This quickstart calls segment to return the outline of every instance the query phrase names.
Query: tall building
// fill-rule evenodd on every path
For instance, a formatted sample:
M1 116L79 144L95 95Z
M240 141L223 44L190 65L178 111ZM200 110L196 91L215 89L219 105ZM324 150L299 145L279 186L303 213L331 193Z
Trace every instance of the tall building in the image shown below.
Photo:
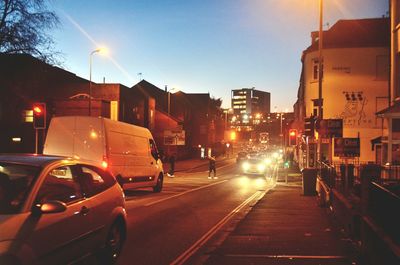
M240 89L232 90L231 97L231 103L233 111L235 115L244 114L252 115L257 113L266 114L270 113L270 93L268 92L257 90L253 87L254 88L244 88Z

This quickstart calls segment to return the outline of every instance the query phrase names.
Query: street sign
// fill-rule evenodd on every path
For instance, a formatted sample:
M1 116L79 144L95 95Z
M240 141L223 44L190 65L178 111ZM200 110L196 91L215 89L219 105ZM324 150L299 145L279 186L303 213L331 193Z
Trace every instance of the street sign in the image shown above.
M325 138L333 138L331 137L339 138L343 136L343 120L341 119L324 119L318 122L318 132L320 136L320 137Z
M360 155L360 138L334 138L334 156L339 157L359 157Z
M164 130L164 145L185 145L185 131L183 130L178 129L176 130Z

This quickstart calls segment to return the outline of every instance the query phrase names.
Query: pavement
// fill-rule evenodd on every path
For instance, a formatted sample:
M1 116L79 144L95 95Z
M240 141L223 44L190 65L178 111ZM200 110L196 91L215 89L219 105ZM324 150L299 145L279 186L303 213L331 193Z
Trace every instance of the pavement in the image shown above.
M357 250L357 246L345 236L344 230L336 225L328 209L319 207L316 196L306 196L303 191L301 174L298 168L294 168L281 175L275 188L268 191L232 229L228 228L223 239L207 249L206 259L202 258L202 264L254 264L301 265L347 265L364 264L361 260ZM191 161L177 161L176 167L177 171L192 170L205 162L207 165L207 160Z

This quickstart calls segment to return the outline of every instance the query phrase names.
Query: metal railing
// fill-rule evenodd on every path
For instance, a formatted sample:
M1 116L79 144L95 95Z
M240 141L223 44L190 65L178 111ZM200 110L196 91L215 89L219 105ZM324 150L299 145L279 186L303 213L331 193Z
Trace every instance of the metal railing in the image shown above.
M378 226L385 231L398 245L400 242L400 211L400 166L383 166L372 164L327 164L320 161L318 170L319 170L318 176L329 188L334 189L340 193L352 203L355 208L361 211L359 214L371 217ZM359 200L354 201L354 198L359 198Z

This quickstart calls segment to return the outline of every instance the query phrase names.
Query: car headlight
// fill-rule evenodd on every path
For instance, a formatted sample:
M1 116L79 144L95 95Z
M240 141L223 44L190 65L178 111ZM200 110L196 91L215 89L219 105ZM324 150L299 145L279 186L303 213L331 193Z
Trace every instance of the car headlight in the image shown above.
M250 168L250 164L248 162L244 162L242 165L243 170L248 170Z
M261 163L257 165L257 168L259 172L261 172L265 171L266 166L264 166L266 165Z
M270 165L272 162L270 158L266 158L264 161L264 162L266 165Z

